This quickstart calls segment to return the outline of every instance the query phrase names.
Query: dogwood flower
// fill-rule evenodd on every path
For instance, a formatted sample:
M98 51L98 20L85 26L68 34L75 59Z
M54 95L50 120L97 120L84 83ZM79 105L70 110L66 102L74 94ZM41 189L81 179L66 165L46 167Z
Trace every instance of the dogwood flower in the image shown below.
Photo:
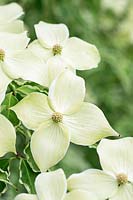
M36 82L40 84L45 85L45 81L47 84L47 78L46 74L45 69L46 68L43 62L43 61L34 55L33 54L30 50L26 49L27 46L29 42L29 39L26 32L20 33L22 34L17 34L0 32L0 83L0 103L3 101L6 90L9 83L13 80L18 78L22 78L25 80L30 80Z
M98 200L98 198L94 195L91 193L84 191L78 190L70 192L72 193L67 193L67 183L65 175L62 169L58 169L58 170L51 172L42 173L38 175L35 181L35 185L36 193L38 194L25 194L25 193L17 195L15 199L16 200L82 200Z
M102 111L96 106L90 103L83 102L85 95L85 87L84 80L80 77L77 76L67 69L66 71L59 75L52 83L49 89L48 98L46 95L39 93L34 93L30 94L13 107L11 109L16 113L18 117L23 123L27 128L34 130L34 132L31 138L31 151L33 155L34 159L41 171L44 171L55 165L57 163L63 158L66 153L70 143L70 141L76 144L81 145L87 146L95 143L104 137L111 136L117 136L118 134L111 128L104 115Z
M96 47L95 46L84 41L76 37L73 37L69 38L69 31L66 25L62 24L51 24L43 22L39 22L39 24L35 25L35 29L36 33L38 39L34 41L30 44L30 48L34 53L42 58L46 61L50 58L57 55L61 57L64 61L65 62L73 68L75 69L84 70L93 68L97 67L98 64L100 60L100 56L98 51Z
M68 180L68 189L71 190L76 189L80 189L78 188L88 191L95 192L101 199L118 200L132 200L133 196L133 158L132 154L133 148L133 138L129 137L130 138L124 138L116 140L113 140L103 139L100 143L97 150L99 155L101 164L103 169L103 171L94 169L89 169L79 174L72 175Z
M5 154L9 152L14 152L15 154L16 150L15 147L16 139L16 135L15 130L13 126L9 120L7 118L0 114L0 157L4 156Z
M20 16L24 14L24 13L21 7L16 3L12 3L5 5L1 5L0 8L0 32L9 32L20 33L24 31L24 25L23 21L17 19L20 17Z

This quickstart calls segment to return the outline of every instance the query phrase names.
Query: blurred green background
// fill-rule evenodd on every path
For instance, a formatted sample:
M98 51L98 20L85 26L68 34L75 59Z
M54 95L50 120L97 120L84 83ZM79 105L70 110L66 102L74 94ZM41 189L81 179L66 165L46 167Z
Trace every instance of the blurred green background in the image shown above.
M24 19L31 38L35 39L35 34L33 25L41 20L52 23L65 23L69 28L71 36L76 36L96 45L100 52L101 56L101 62L98 68L96 69L86 71L78 72L79 75L85 78L87 91L86 100L97 104L104 112L112 127L116 130L123 136L133 136L133 0L123 0L124 4L118 4L121 2L117 0L114 1L110 0L37 0L0 0L0 3L18 2L23 7L25 12ZM95 149L86 147L79 147L72 144L65 158L57 167L63 167L67 175L71 174L75 172L79 172L90 167L100 167Z

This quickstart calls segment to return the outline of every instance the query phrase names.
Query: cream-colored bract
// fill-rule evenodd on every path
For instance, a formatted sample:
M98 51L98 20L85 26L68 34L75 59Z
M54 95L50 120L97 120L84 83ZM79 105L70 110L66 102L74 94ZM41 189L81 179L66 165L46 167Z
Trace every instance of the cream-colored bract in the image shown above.
M16 33L18 34L24 32L25 30L24 22L21 20L16 20L14 21L9 23L1 24L0 25L0 32L3 32Z
M74 190L66 194L66 195L64 199L65 200L102 200L100 199L95 195L90 192L89 192L82 190Z
M85 70L97 67L100 61L100 57L99 53L97 49L94 45L88 43L76 37L73 37L69 38L69 31L66 25L64 24L52 24L44 22L38 22L40 23L35 25L35 29L37 37L37 39L32 42L29 46L29 47L33 53L41 58L46 62L50 60L51 58L56 57L58 63L60 58L62 63L63 60L62 66L61 70L61 66L56 72L51 69L53 68L49 68L50 77L56 76L65 68L70 68L74 70L78 69L79 70ZM54 60L56 63L55 59Z
M6 153L11 152L16 153L16 147L15 149L16 140L16 136L15 129L11 123L7 118L0 114L0 157L4 156Z
M13 107L12 108L16 113L18 117L23 123L27 128L34 130L34 132L31 138L31 150L34 159L41 171L45 171L59 162L63 158L66 153L69 146L70 142L86 146L91 145L95 143L104 137L111 136L115 136L119 135L111 128L102 111L96 106L90 103L84 102L85 92L85 84L82 78L77 76L69 70L65 70L53 81L49 89L48 98L45 94L35 93L30 94ZM54 121L55 117L59 117L57 121Z
M4 97L4 92L5 94L8 85L12 80L20 78L27 80L33 81L42 85L48 86L48 80L47 76L48 72L47 71L47 67L40 58L36 57L28 48L27 50L27 46L29 42L29 38L27 36L27 32L20 33L20 34L0 32L0 54L2 51L2 58L0 61L0 78L1 76L0 83L0 103L2 102Z
M67 64L63 58L57 55L53 57L48 60L46 66L47 64L48 74L48 85L50 86L53 80L61 73L66 70L69 70L76 74L76 70L72 68L72 67Z
M81 200L81 196L82 198L82 200L98 200L98 198L94 195L91 193L85 191L79 190L72 191L71 193L67 193L67 181L64 173L62 169L58 169L58 170L50 172L42 173L38 175L35 181L36 195L26 194L20 194L17 196L16 196L15 200Z
M15 77L10 76L7 72L8 72L8 67L10 70L10 66L12 59L15 59L15 53L20 51L26 48L27 45L29 41L29 37L28 39L26 32L19 34L8 33L0 32L0 51L4 52L3 53L3 58L4 59L0 60L0 78L1 76L0 82L3 84L0 84L0 96L2 96L0 103L2 102L4 95L4 94L6 91L8 85L12 80ZM18 68L18 65L15 67Z
M45 171L56 164L61 160L62 160L66 153L68 149L70 142L70 135L66 127L62 124L59 125L51 121L47 123L44 122L37 130L36 129L31 139L31 150L34 158L37 164L41 171ZM42 152L46 152L42 154Z
M101 165L103 169L103 171L95 169L89 169L79 174L75 174L69 177L68 182L68 188L70 191L76 189L81 189L86 191L90 191L93 193L98 194L99 198L103 199L120 200L132 200L133 194L133 158L132 154L133 148L133 138L129 137L128 138L124 138L116 140L113 140L103 139L98 146L97 150L100 158Z
M20 17L24 14L23 10L20 5L19 5L16 3L12 3L5 5L1 5L0 8L0 32L5 32L20 33L24 32L24 25L23 21L17 19Z
M17 195L15 199L16 200L38 200L37 196L35 195L23 193L18 195Z
M6 90L8 85L12 80L5 74L1 66L0 69L0 105L1 103L4 99Z
M11 3L6 5L1 5L0 8L0 24L2 24L6 22L10 22L17 19L23 14L24 14L23 10L19 4L15 3Z

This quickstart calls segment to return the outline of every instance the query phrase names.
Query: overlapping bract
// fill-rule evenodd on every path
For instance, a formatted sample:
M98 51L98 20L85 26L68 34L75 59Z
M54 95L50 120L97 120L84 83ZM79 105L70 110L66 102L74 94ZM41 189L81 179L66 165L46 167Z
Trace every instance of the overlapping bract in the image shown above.
M24 13L22 8L16 3L12 3L5 5L1 5L0 8L0 32L4 32L19 33L24 32L24 25L23 21L19 20L18 18L22 16Z
M67 193L67 181L64 173L62 169L57 170L52 172L41 173L40 175L38 175L35 181L36 195L26 194L21 194L16 197L15 200L81 200L82 197L82 200L97 200L99 199L95 195L90 192L88 192L80 190L76 190L69 193Z

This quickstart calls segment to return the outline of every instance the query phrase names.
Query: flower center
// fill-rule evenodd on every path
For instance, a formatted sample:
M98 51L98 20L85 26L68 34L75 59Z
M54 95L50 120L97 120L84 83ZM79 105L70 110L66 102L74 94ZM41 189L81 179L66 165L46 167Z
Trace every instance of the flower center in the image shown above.
M56 112L52 114L52 120L57 123L62 122L63 118L63 115L61 114L62 113Z
M5 55L5 53L3 49L0 49L0 61L4 61Z
M57 44L53 46L53 55L55 56L56 55L60 55L62 51L62 47L59 45Z
M117 177L117 181L119 185L122 185L127 183L128 182L128 178L126 174L122 173L119 174L115 177Z

